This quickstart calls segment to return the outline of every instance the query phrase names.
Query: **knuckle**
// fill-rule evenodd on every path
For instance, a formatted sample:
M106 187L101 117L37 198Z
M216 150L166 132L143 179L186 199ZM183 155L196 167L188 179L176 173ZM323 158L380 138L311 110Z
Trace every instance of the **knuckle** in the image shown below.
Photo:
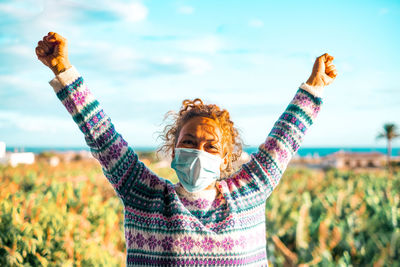
M63 39L63 37L57 33L54 33L54 37L57 39Z

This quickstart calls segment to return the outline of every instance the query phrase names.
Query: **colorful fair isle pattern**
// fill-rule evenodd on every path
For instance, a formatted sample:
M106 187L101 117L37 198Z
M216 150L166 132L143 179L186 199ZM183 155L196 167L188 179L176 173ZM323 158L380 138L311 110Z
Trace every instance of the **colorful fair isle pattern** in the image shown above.
M133 150L116 130L110 119L104 112L97 101L92 95L76 69L72 67L59 75L50 82L56 93L83 133L93 155L101 164L105 175L114 188L124 205L125 233L127 252L126 266L267 266L265 216L265 202L278 183L292 156L299 148L307 129L311 126L321 108L322 100L303 84L298 90L293 99L275 124L265 142L259 147L259 151L251 155L251 160L242 166L237 173L217 183L216 190L205 190L199 193L188 193L179 184L175 185L165 179L158 177L141 162Z

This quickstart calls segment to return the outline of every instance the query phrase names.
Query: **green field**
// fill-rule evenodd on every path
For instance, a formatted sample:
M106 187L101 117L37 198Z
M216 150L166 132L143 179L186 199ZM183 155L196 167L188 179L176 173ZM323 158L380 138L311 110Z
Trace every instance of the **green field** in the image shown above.
M357 172L332 170L324 171L288 168L280 184L267 202L267 235L269 260L273 266L352 266L400 266L400 171L390 175L385 171ZM16 167L16 168L0 166L0 266L125 266L125 243L123 231L123 215L122 204L102 174L100 167L96 162L80 160L52 167L40 159L36 164ZM174 175L172 170L167 168L153 169L157 174L170 178Z

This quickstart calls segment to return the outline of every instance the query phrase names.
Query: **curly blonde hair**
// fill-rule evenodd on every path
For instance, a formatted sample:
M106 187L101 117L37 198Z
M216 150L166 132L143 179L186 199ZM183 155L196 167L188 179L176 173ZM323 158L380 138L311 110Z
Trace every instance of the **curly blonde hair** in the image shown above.
M165 127L160 137L164 142L158 150L170 155L176 146L180 132L185 123L195 117L204 117L212 119L217 123L221 130L222 134L222 145L226 150L228 157L228 163L225 170L222 170L221 175L223 177L230 175L234 172L233 163L241 157L243 143L238 132L230 118L229 112L226 110L221 108L214 104L204 104L202 100L198 98L192 100L183 100L180 111L178 113L171 111L166 114L165 119L172 118L172 123L165 126Z

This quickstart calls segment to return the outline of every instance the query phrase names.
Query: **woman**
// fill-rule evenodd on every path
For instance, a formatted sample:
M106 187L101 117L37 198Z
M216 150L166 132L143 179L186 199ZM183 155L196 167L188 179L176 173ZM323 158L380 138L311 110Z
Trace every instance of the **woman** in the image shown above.
M215 105L204 105L201 100L185 100L182 107L173 124L166 128L164 149L171 151L173 160L171 164L178 176L179 183L175 184L157 176L138 160L137 156L121 135L116 132L112 123L88 89L81 76L68 61L66 39L56 33L51 32L38 43L36 51L39 60L51 69L56 76L50 83L58 96L82 131L94 157L98 159L102 166L105 175L111 183L124 205L125 232L128 266L267 266L265 223L265 202L278 183L292 155L298 150L306 131L312 124L320 110L322 88L333 81L337 74L335 67L332 63L333 57L325 54L317 58L310 78L300 86L291 102L275 124L267 139L251 157L251 160L232 174L232 164L241 152L240 138L229 117L229 113Z

